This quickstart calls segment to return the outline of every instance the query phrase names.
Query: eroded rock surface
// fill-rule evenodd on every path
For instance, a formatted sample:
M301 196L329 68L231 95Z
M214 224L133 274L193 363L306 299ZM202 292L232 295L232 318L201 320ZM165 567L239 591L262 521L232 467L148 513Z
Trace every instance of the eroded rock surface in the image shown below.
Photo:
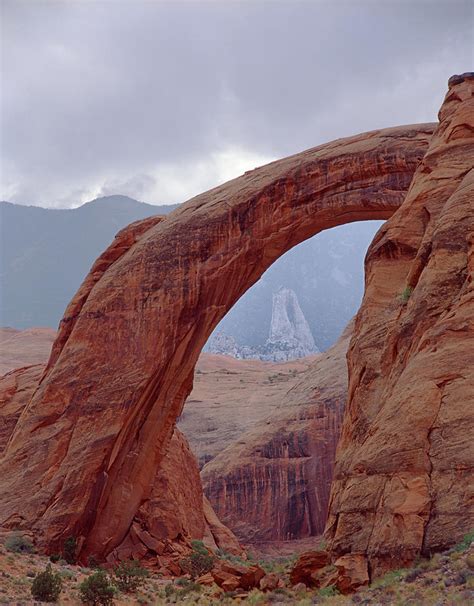
M186 402L183 412L179 418L178 427L183 431L199 461L201 467L252 429L275 410L287 392L295 385L317 356L310 357L280 364L276 364L254 360L237 360L229 356L202 353L197 363L193 389Z
M109 562L133 558L146 560L148 565L161 569L164 574L180 575L179 560L189 552L192 539L202 539L212 549L222 549L229 553L242 555L243 550L232 532L221 523L203 493L197 462L189 447L187 440L179 430L175 429L162 463L155 475L150 497L138 511L124 540L108 557ZM44 363L17 369L0 378L0 454L3 452L20 416L38 385L45 368Z
M429 554L452 545L474 526L474 450L472 437L474 433L474 292L473 288L474 252L474 79L473 75L453 79L439 114L440 122L424 158L416 172L404 204L382 228L369 249L366 261L366 290L348 355L349 373L349 401L338 451L326 534L334 557L343 556L346 576L350 576L350 556L359 559L354 565L360 578L362 565L366 568L365 576L378 576L388 569L409 566L419 554Z
M93 553L99 559L112 553L126 538L141 507L150 498L155 474L163 460L176 420L191 389L195 363L206 340L224 314L279 256L295 245L319 231L350 221L388 218L401 205L415 169L426 151L433 125L417 125L380 130L336 141L260 168L197 197L154 225L141 223L136 233L122 234L126 241L117 240L100 258L65 312L46 372L16 426L0 461L0 526L32 529L42 549L55 550L71 535L80 538L82 559Z
M335 453L347 394L347 376L346 353L351 332L351 324L336 345L315 359L307 370L301 373L295 385L285 392L275 395L275 407L268 416L238 438L204 467L202 473L204 490L220 518L246 544L298 539L321 535L325 527ZM236 416L241 415L238 406L235 411Z

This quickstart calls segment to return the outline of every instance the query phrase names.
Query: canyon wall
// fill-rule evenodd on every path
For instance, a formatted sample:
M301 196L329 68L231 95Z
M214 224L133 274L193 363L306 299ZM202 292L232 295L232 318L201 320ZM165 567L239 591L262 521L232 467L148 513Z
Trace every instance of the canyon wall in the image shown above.
M336 446L339 435L347 392L347 373L346 356L351 330L350 325L336 345L315 359L307 370L301 373L297 383L286 393L276 395L276 404L269 416L255 424L253 428L242 434L203 468L202 475L204 491L219 517L245 544L289 540L321 535L325 526Z
M151 495L154 477L161 464L183 404L192 387L194 367L202 347L223 315L277 258L293 246L324 229L352 221L389 218L402 203L414 172L427 148L434 125L417 125L384 129L332 142L251 171L239 178L192 199L164 219L146 220L125 230L97 262L65 312L46 371L16 425L0 461L0 527L32 529L40 549L56 551L68 535L80 538L82 559L91 554L101 560L124 542L138 512Z
M359 574L363 567L367 578L377 576L390 568L410 565L420 553L425 555L449 547L474 527L474 448L472 438L474 434L474 296L473 283L474 255L474 73L450 79L449 89L439 114L440 124L434 134L427 152L416 172L403 205L381 229L368 251L366 262L366 287L363 302L357 317L348 357L350 380L348 402L339 446L326 533L333 556L356 558Z

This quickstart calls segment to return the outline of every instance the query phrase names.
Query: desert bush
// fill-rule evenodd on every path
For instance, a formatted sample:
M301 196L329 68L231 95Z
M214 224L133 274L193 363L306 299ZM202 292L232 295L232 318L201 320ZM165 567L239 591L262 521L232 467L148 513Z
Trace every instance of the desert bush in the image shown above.
M120 590L128 593L136 591L144 582L145 579L148 575L148 571L140 566L139 562L135 560L131 560L127 561L124 561L114 568L115 583Z
M410 571L409 571L405 577L405 582L407 583L411 583L415 581L421 576L423 575L423 570L420 568L415 568Z
M76 576L72 570L66 569L64 569L59 572L59 573L62 579L70 581L71 580L76 580Z
M215 552L218 558L223 559L232 563L240 565L249 567L253 562L252 558L249 554L246 560L241 557L237 555L232 554L221 549L219 549Z
M413 287L410 286L406 286L402 292L400 296L401 301L406 304L410 298L412 293L413 293Z
M91 569L95 569L100 568L100 566L98 560L92 555L90 555L87 560L88 567Z
M115 588L110 581L109 577L104 570L99 570L86 578L79 586L79 594L81 601L89 606L111 606L116 592Z
M193 593L198 593L202 591L202 586L188 579L180 578L175 581L175 584L169 583L165 588L164 593L166 598L170 600L174 601L174 603L179 603L188 596Z
M16 553L33 553L34 549L33 545L29 538L26 537L21 534L16 532L11 534L6 538L5 543L6 550Z
M49 560L53 563L57 563L61 559L61 555L59 554L51 554Z
M387 573L382 577L377 579L373 582L371 586L375 588L380 587L385 588L404 579L408 571L405 569L396 569L398 570L393 570Z
M66 539L64 545L63 550L63 554L65 561L69 564L75 564L76 562L77 542L76 538L71 536Z
M202 541L195 540L191 542L192 548L190 555L180 561L180 566L183 571L184 572L190 575L193 580L211 571L214 564L214 557L209 552L202 542Z
M339 592L335 586L333 585L329 585L329 586L319 589L318 594L319 597L331 597L335 596L339 594Z
M455 546L454 550L457 552L466 551L474 540L474 530L464 536L462 541L458 544Z
M53 572L49 562L45 570L45 571L36 575L33 581L31 589L31 593L35 600L46 602L55 602L58 600L62 587L62 580L59 574Z

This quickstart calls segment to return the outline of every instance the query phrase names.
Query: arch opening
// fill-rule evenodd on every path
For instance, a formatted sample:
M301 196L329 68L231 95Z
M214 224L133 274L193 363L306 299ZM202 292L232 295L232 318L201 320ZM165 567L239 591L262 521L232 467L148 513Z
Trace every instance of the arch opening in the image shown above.
M204 493L220 519L254 555L264 557L277 546L289 552L308 548L316 537L321 537L325 526L336 446L340 433L347 392L347 373L346 354L352 330L351 320L358 310L364 290L364 256L381 222L360 222L326 230L298 245L277 260L243 296L218 325L199 358L196 368L193 387L177 425L188 441L199 462ZM276 333L278 340L269 339Z

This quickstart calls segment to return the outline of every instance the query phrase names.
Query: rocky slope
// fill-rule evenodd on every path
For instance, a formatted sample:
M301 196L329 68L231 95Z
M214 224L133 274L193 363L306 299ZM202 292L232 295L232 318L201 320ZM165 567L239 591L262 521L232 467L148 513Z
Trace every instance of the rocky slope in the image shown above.
M366 261L366 290L348 355L349 373L349 399L339 445L326 534L334 557L340 556L362 576L376 577L390 568L410 565L420 554L428 554L450 546L474 526L474 451L472 437L474 433L474 294L473 283L474 261L474 73L450 79L449 89L439 114L440 123L434 134L427 152L415 174L404 204L383 227L369 249Z
M209 335L226 312L281 254L321 230L351 221L389 218L401 204L414 172L427 147L433 128L430 124L381 130L340 140L270 164L194 198L154 225L141 223L129 229L100 258L65 312L46 373L16 426L0 461L0 525L7 528L20 526L32 530L41 549L56 550L70 534L80 538L82 559L93 553L99 559L107 556L123 542L136 516L151 495L154 477L161 464L179 415L192 386L194 366Z
M348 327L337 344L313 361L310 367L299 375L297 383L284 393L274 396L276 406L269 416L260 421L202 468L204 491L221 519L247 544L296 539L320 535L325 526L336 446L341 425L347 390L346 352L352 327Z
M261 347L239 346L233 337L222 332L215 332L204 348L211 353L227 355L242 359L259 359L265 361L282 362L306 357L319 352L307 321L301 309L295 291L282 287L273 294L273 304L269 335L265 343Z

